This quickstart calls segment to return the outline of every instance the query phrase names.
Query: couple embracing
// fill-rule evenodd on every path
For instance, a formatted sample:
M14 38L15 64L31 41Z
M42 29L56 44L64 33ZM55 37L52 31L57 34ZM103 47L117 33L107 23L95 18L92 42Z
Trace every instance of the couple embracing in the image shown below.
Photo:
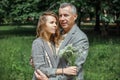
M33 41L32 46L32 55L31 63L34 67L35 69L32 80L84 80L83 75L83 65L85 62L86 58L88 54L89 44L88 39L85 33L81 31L75 22L77 18L77 11L75 6L69 3L62 3L59 8L59 18L54 12L48 11L43 13L40 17L38 23L36 33L37 31L37 38ZM75 65L70 66L64 57L60 57L59 54L61 50L65 49L66 46L70 44L72 44L73 47L77 49L76 50L78 54L75 61ZM60 28L59 26L60 23ZM77 47L80 46L79 48ZM77 78L74 78L75 77Z

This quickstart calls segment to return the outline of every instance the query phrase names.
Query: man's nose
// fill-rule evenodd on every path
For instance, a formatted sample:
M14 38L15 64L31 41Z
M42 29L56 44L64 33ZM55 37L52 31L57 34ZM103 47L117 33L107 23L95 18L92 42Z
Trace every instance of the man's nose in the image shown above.
M66 17L62 16L61 15L60 20L64 20L65 18Z

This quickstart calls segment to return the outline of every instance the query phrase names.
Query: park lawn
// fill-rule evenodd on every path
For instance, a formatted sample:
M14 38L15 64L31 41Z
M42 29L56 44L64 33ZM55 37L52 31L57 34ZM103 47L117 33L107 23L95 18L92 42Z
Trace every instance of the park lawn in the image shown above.
M10 36L6 37L2 39L0 39L0 73L3 75L0 75L1 80L31 80L32 76L32 69L30 65L29 64L29 60L31 52L31 45L34 37L32 36Z
M120 39L119 37L115 38L117 37L107 38L98 37L94 38L89 38L91 39L90 42L90 48L89 52L85 65L84 64L85 70L85 80L120 80Z
M9 32L11 30L9 30L5 27L8 31L8 33L2 33L2 35L0 35L0 73L3 75L0 75L0 79L3 80L30 80L32 79L33 69L29 64L29 60L31 53L31 46L32 42L35 38L34 31L36 30L24 29L24 30L20 28L20 30L12 29L12 31L10 35ZM91 34L86 33L88 36L90 44L90 47L88 56L84 65L83 64L85 76L85 80L120 80L120 70L119 65L120 67L120 40L119 36L108 36L110 37L105 38ZM2 27L2 31L4 32L4 27ZM30 33L31 34L26 34L26 33ZM18 30L19 32L19 33L17 32ZM24 34L19 34L22 33Z
M31 53L31 46L32 42L35 37L35 28L31 27L32 28L29 28L25 26L26 27L10 26L0 26L0 73L3 75L0 75L0 80L31 80L33 72L33 70L31 66L29 64L29 60Z

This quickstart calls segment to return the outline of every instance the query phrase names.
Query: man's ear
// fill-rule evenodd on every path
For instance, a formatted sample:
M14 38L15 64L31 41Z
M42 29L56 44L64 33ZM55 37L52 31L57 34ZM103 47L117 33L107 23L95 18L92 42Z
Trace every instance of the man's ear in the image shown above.
M74 14L74 20L76 20L78 16L77 14Z

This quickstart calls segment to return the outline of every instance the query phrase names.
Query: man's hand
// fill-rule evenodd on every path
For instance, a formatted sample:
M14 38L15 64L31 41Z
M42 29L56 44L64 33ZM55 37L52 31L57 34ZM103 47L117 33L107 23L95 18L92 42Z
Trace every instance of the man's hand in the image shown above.
M77 75L77 67L75 66L71 66L63 69L63 73L67 75Z
M34 72L37 79L38 80L48 80L48 77L43 73L39 70L37 70Z

